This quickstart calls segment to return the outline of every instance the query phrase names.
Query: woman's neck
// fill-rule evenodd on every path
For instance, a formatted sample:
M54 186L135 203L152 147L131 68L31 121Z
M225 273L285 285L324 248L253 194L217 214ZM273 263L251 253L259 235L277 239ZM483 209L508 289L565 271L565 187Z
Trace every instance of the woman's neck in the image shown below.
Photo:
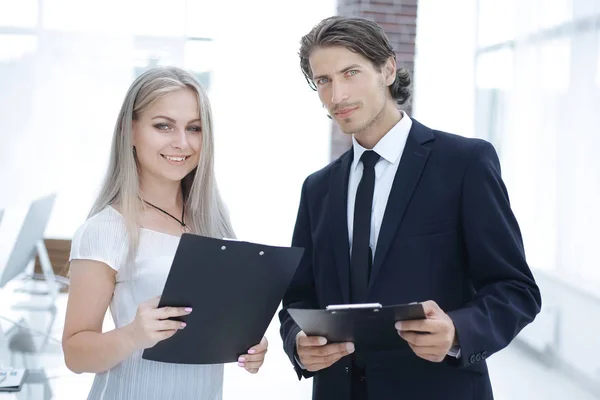
M181 187L181 182L173 181L159 181L155 179L150 179L144 176L144 179L140 179L140 188L142 199L158 207L173 210L180 210L183 206L183 195Z

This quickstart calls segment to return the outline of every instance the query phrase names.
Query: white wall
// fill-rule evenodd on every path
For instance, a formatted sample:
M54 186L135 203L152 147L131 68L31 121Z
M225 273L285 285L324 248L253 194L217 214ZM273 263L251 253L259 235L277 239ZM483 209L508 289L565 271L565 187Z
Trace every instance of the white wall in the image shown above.
M317 94L309 88L300 70L298 54L300 38L323 18L336 13L336 0L313 0L306 2L283 2L275 0L241 2L235 14L223 9L226 20L236 29L219 31L219 52L212 93L217 131L217 168L224 196L229 204L236 232L241 238L285 245L289 243L297 209L302 182L307 175L327 164L330 151L330 121L323 113ZM278 15L287 16L280 18L269 17Z
M458 0L454 1L438 0L420 0L418 6L414 84L413 113L415 118L429 127L469 137L478 136L474 130L475 86L476 0Z

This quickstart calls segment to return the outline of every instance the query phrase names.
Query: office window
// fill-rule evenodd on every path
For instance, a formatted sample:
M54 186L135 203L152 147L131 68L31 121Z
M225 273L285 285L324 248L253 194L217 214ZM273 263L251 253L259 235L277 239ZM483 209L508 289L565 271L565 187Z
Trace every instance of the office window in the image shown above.
M84 1L76 0L43 0L42 24L44 29L56 31L77 32L87 32L104 33L112 35L123 34L128 34L131 30L132 21L136 21L137 17L133 18L131 2L118 0L88 0Z
M0 63L20 59L35 52L37 47L37 37L33 35L5 34L0 34Z
M210 90L210 80L216 58L215 49L215 44L213 41L203 40L188 40L185 45L185 60L184 67L188 70L194 73L206 90Z
M213 0L187 0L186 7L186 33L188 37L203 38L213 38L218 36L218 30L219 22L223 25L223 21L219 18L218 2Z
M569 90L570 82L571 48L571 38L562 38L553 40L547 41L540 45L540 56L539 71L540 87L545 90L556 91L564 93Z
M181 37L185 36L186 32L186 0L171 0L167 2L163 0L135 0L130 3L132 3L133 10L131 23L133 27L133 33L137 35L146 36Z
M0 0L0 27L31 28L35 28L37 24L38 14L38 0Z
M588 22L600 19L600 3L595 0L539 0L512 2L479 0L479 26L485 25L476 56L476 123L478 135L491 141L499 152L502 164L502 172L509 191L511 203L520 223L529 263L536 270L550 270L572 282L580 282L582 286L590 282L600 283L600 270L597 265L595 226L600 224L600 166L595 150L600 146L600 117L596 111L600 106L600 34L596 24ZM506 10L500 10L506 5L514 8L515 34L512 40L506 40L507 26L513 26ZM491 33L498 26L501 32Z
M477 59L476 76L476 84L478 88L486 88L509 89L513 84L514 74L513 69L514 65L513 56L513 51L508 48L501 50L483 54Z
M134 50L134 72L136 77L140 75L145 71L152 68L159 66L163 66L172 65L173 63L170 58L168 52L159 50L140 50Z
M514 39L516 34L516 2L519 0L504 0L500 2L495 0L480 0L478 14L479 14L478 29L478 43L480 47L484 47L498 43Z
M573 17L573 9L574 7L573 0L537 0L539 4L536 11L539 19L539 29L549 29L571 21Z
M577 19L594 17L600 10L600 2L597 0L577 0L573 5L573 18Z
M137 76L147 69L156 66L169 66L167 65L183 66L184 58L184 50L185 38L179 37L163 37L141 36L136 36L134 40L133 58L133 62L135 70L135 76Z
M596 83L600 88L600 31L598 31L596 35Z

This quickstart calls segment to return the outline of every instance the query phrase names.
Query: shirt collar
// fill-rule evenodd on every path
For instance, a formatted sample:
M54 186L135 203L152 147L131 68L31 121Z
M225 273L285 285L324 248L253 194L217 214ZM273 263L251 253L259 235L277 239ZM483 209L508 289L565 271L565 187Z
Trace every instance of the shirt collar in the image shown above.
M373 151L377 152L381 158L392 164L394 164L398 162L402 154L409 133L412 126L412 121L408 115L401 109L402 118L394 127L383 136L373 149ZM354 157L351 169L355 171L358 166L361 157L364 152L368 150L358 143L353 134L352 138Z

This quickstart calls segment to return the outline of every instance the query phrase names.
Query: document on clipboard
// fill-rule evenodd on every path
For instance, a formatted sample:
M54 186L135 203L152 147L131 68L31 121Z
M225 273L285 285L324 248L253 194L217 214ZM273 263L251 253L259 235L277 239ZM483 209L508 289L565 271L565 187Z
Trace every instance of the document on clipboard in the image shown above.
M188 315L175 319L187 323L186 328L177 332L173 337L157 343L154 347L144 350L142 358L154 361L185 364L213 364L236 362L239 356L261 341L289 285L305 249L294 247L279 247L234 240L210 238L188 233L182 235L158 306L192 307L193 311Z
M422 304L417 303L383 306L377 302L367 304L353 304L331 305L324 309L287 309L290 315L307 336L318 336L325 337L329 343L350 342L354 344L357 351L377 351L388 350L405 347L406 343L398 334L394 326L397 321L424 319L425 315Z

